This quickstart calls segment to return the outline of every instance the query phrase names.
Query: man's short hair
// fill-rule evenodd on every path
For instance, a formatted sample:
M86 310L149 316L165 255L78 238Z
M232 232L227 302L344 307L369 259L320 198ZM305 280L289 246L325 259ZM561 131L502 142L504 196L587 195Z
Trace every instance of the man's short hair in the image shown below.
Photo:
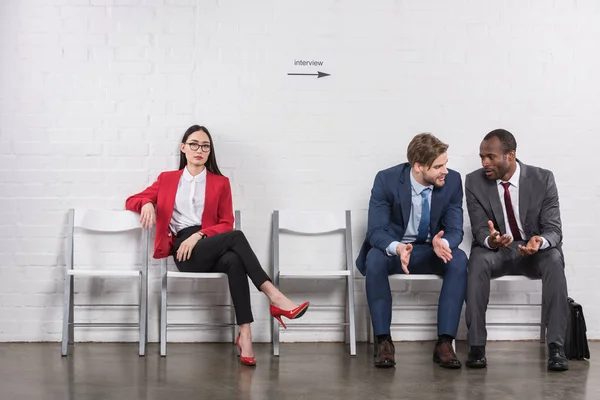
M446 152L449 146L441 141L433 135L429 133L422 133L415 136L408 145L407 154L408 162L412 167L416 163L426 166L430 168L435 160L441 155Z
M486 141L491 139L495 137L499 139L503 153L506 154L512 151L516 151L517 147L517 143L515 138L512 133L504 129L495 129L486 135L483 140Z

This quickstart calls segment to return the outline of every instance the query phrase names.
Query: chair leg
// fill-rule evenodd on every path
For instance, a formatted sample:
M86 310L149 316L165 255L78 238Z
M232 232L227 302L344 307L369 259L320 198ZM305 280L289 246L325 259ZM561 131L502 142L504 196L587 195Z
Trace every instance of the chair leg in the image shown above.
M351 275L347 277L348 287L348 300L349 322L350 351L350 356L356 356L356 338L355 315L354 287L353 277Z
M377 356L378 346L377 339L376 341L373 334L372 338L372 342L371 340L373 351L373 356L375 357Z
M270 319L272 326L273 351L273 355L275 356L279 356L280 354L280 342L279 344L280 336L280 331L279 322L274 319L276 318L270 318ZM277 278L274 282L274 283L279 290L278 280Z
M139 330L139 356L145 356L147 337L147 302L148 298L147 293L147 278L143 273L140 277L140 289Z
M230 322L232 326L232 343L235 345L238 332L238 327L236 324L236 320L235 311L231 297L230 298L229 302L230 306Z
M372 343L373 354L374 358L377 354L378 348L378 344L376 339L375 338L373 325L372 320L370 315L370 311L367 305L367 317L368 341L371 345Z
M161 301L160 324L160 356L166 356L167 329L167 281L166 260L162 260L165 265L162 266L161 289Z
M367 304L366 312L367 336L367 343L373 345L373 355L376 356L377 352L377 344L374 338L373 327L369 308Z
M64 292L63 315L62 342L61 345L61 356L68 356L68 348L70 332L71 310L72 296L71 298L72 290L72 276L66 275L65 273L65 287Z
M540 343L545 343L546 341L546 333L545 312L545 305L542 301L541 309L540 326Z
M70 280L70 298L69 323L69 344L74 344L74 326L75 328L74 319L74 276L69 276Z
M372 327L370 313L368 306L367 304L366 313L366 326L367 330L366 335L367 333L366 341L367 339L367 343L371 344L372 342L372 336L371 338L372 332Z
M349 294L349 282L347 281L345 283L344 314L344 343L346 344L350 344L350 320L349 315L350 317ZM347 280L347 276L346 279Z
M271 322L273 327L273 354L274 356L278 356L280 355L279 330L279 323L273 318L271 318Z

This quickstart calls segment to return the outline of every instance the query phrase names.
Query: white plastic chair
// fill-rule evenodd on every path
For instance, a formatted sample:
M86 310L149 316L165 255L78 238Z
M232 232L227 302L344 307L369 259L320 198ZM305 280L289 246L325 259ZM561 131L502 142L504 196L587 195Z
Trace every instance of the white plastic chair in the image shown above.
M68 345L74 343L74 328L78 326L91 327L95 326L104 327L139 327L139 356L145 355L147 340L147 316L148 260L148 231L141 228L138 214L130 211L118 210L78 210L70 209L68 216L67 249L66 254L65 283L63 314L62 345L61 352L64 357L68 354ZM74 234L76 228L89 231L108 233L119 233L139 229L141 233L142 246L141 265L137 270L125 269L95 269L81 265L76 266L83 269L76 269L74 263ZM138 278L140 287L139 304L74 304L74 278L76 277L91 277ZM74 312L75 306L91 307L96 306L107 307L111 306L122 307L139 307L139 319L137 323L74 323Z
M510 307L542 307L540 323L526 322L487 322L486 326L540 326L540 342L545 343L545 327L543 319L544 309L543 304L501 304L495 303L488 306L493 308ZM390 281L398 280L405 281L441 281L444 277L433 274L410 274L408 275L400 274L389 275ZM505 282L524 281L536 280L525 276L515 275L507 275L502 277L491 279L495 281ZM367 333L369 342L374 344L374 355L377 351L377 347L374 341L372 323L369 310L367 305ZM400 304L392 307L398 309L427 309L433 307L437 307L437 305L416 305L404 306ZM429 323L408 322L404 323L392 323L391 326L437 326L437 323Z
M350 346L350 355L355 356L356 350L355 313L352 251L351 210L318 212L283 210L274 210L272 221L272 229L274 273L273 283L275 287L279 288L281 278L321 279L326 278L345 278L347 282L346 300L346 323L326 324L320 323L316 324L302 323L296 324L292 323L286 324L288 328L299 327L326 327L347 326L346 339ZM345 269L310 271L286 271L280 270L279 254L280 250L279 245L280 231L308 235L320 235L343 230L345 237ZM273 354L279 357L279 336L280 330L279 323L272 319L273 341ZM311 304L311 309L319 306Z
M161 302L160 325L160 356L166 356L167 352L167 328L177 328L194 327L206 329L215 329L227 327L232 329L232 342L235 343L238 328L235 322L235 310L230 298L228 304L220 305L169 305L167 300L168 298L168 279L227 279L226 273L203 273L189 272L169 271L167 267L167 258L161 259ZM198 323L168 323L168 316L167 312L169 308L202 309L208 309L215 307L230 307L230 323L222 324ZM241 211L235 210L235 223L234 230L241 230Z

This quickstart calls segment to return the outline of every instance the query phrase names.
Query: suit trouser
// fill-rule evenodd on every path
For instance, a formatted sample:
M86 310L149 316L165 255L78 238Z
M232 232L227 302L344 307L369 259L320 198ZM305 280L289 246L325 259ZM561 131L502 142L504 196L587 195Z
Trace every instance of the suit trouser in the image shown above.
M507 248L503 248L496 251L480 247L473 247L470 255L467 296L466 319L468 330L468 345L473 346L485 346L487 337L486 322L486 312L489 301L491 278L507 275L523 275L542 280L542 300L545 310L542 321L547 328L547 342L563 345L565 337L568 316L567 285L564 273L564 259L562 254L556 247L540 251L530 256L521 256L518 251L518 245L526 242L514 242Z
M183 272L218 272L227 274L231 296L236 314L237 325L254 322L251 308L249 287L247 276L251 279L256 288L260 290L260 286L270 279L262 267L242 231L231 231L225 233L214 235L198 241L192 251L191 258L181 263L175 259L175 263L178 269ZM200 230L201 226L193 226L181 230L178 234L174 244L174 255L184 240Z
M467 267L468 261L465 253L458 248L452 249L452 260L445 264L434 252L431 244L414 244L408 267L410 274L436 274L444 276L438 303L437 323L438 327L438 335L448 335L456 337L462 306L465 298L467 281ZM392 317L392 299L388 276L392 274L404 274L401 268L399 256L389 257L380 250L372 248L367 255L366 264L366 292L375 335L390 334L390 329Z

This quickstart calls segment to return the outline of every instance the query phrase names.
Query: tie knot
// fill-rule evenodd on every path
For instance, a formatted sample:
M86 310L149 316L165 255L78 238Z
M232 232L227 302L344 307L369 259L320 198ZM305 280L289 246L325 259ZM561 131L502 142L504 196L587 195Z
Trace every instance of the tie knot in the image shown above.
M422 190L421 195L422 197L426 197L431 189L428 187L427 187Z
M504 188L506 192L509 188L511 184L509 183L511 182L501 182L501 184Z

